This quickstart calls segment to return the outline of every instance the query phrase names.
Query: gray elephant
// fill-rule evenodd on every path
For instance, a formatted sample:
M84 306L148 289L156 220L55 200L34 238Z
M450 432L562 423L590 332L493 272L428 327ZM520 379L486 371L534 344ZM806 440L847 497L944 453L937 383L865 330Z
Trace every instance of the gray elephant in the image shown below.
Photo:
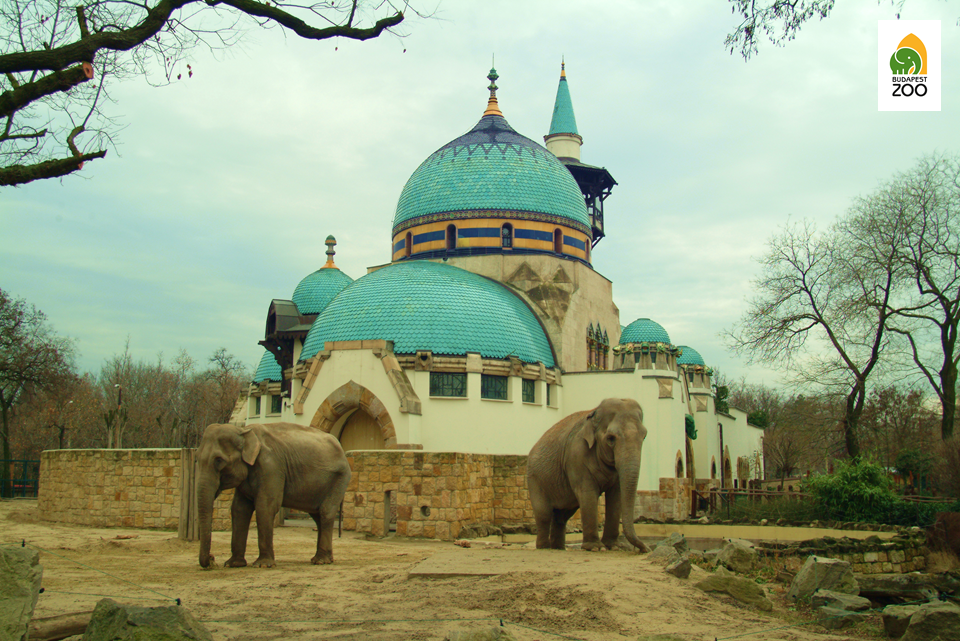
M285 423L242 426L215 423L206 428L198 449L198 509L200 540L199 563L206 568L214 558L210 553L213 506L215 498L224 490L235 489L231 510L232 530L231 557L223 565L230 567L246 567L245 553L251 517L255 510L257 519L259 555L252 565L260 567L274 567L273 529L275 517L282 506L307 512L317 524L318 538L316 555L310 560L314 564L333 563L332 541L335 518L351 477L351 472L343 450L336 438L316 428Z
M647 546L636 536L633 523L636 492L639 474L642 446L646 434L641 407L633 399L606 399L594 410L575 413L563 419L547 431L533 447L527 459L527 482L537 527L536 548L565 549L566 522L580 508L583 534L582 549L614 548L619 537L619 523L622 519L623 533L628 541L642 552L648 552ZM605 495L605 520L602 540L598 536L598 501L600 493Z

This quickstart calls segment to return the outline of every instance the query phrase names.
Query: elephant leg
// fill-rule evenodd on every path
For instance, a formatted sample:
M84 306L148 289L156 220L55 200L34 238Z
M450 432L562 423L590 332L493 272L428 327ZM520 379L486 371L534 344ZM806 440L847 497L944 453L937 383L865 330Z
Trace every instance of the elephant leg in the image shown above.
M606 489L604 493L605 501L605 516L603 532L601 543L608 549L614 549L618 547L619 534L620 530L620 515L621 507L619 485Z
M231 558L224 563L224 567L246 567L245 553L249 529L254 507L253 502L242 496L239 492L235 492L231 507L232 538L231 543Z
M256 515L258 534L259 555L252 565L256 567L275 567L275 560L273 542L273 534L274 522L280 506L280 501L264 496L262 492L256 499Z
M583 534L582 550L597 550L601 548L598 531L598 505L599 493L587 489L578 493Z
M564 550L566 547L566 525L569 520L576 512L576 508L572 509L557 509L553 510L550 526L550 548Z
M537 529L536 544L536 549L546 549L552 547L551 542L551 531L553 516L553 511L550 506L548 498L542 490L538 480L533 477L528 477L528 489Z
M310 514L317 525L318 535L316 555L310 560L313 565L333 564L332 544L333 531L336 518L337 506L330 507L326 505L322 505L320 509L315 513Z

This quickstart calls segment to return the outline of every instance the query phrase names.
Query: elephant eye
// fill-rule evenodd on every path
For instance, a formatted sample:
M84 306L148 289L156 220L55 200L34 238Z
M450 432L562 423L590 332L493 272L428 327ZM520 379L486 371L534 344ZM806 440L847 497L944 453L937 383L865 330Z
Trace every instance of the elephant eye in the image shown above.
M223 468L225 464L225 459L219 456L218 456L214 458L214 463L215 469L219 471L219 470Z

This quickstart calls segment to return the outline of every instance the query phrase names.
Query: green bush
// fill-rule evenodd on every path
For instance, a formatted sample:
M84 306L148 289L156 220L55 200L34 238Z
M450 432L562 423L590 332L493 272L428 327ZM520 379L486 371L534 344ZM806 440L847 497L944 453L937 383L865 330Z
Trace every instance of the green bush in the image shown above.
M779 519L784 519L790 522L806 522L818 519L816 507L813 501L799 497L779 497L766 499L758 501L747 497L739 496L730 507L730 518L736 520L753 520L758 521L764 519L775 521ZM726 502L720 502L721 510L719 514L720 518L726 518Z
M878 523L885 521L898 499L892 489L892 481L877 463L861 460L851 462L840 462L834 473L811 478L805 485L804 489L812 495L820 518L844 521L858 521Z

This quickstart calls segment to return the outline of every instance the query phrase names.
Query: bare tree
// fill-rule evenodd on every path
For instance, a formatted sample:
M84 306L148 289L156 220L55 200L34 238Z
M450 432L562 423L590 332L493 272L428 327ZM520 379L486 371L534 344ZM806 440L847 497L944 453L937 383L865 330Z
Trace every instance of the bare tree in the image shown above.
M933 155L923 158L914 169L896 176L871 197L860 200L848 226L868 244L893 246L902 268L904 295L910 297L910 303L898 311L891 329L905 339L914 363L936 394L941 406L941 436L945 440L952 436L956 415L958 368L960 361L958 330L960 326L960 156Z
M362 41L377 37L403 22L407 4L394 5L388 0L329 0L307 4L252 0L90 0L75 7L59 0L1 0L0 5L0 186L24 184L34 180L63 176L79 170L85 162L104 158L119 127L104 105L111 101L111 82L139 76L158 84L193 73L186 56L197 47L220 49L235 44L245 27L269 28L278 26L303 39L320 40L339 37Z
M846 452L851 457L859 457L860 451L857 424L865 403L868 380L878 367L888 342L888 319L898 311L893 302L898 267L891 247L873 247L855 242L843 227L835 227L826 233L819 233L811 222L789 225L769 241L769 251L761 260L761 275L753 282L756 293L738 324L727 335L733 348L748 359L781 366L791 373L795 384L844 391L845 410L842 421Z
M3 463L0 470L0 480L8 495L12 490L9 461L11 457L10 437L11 433L11 409L30 392L49 389L72 371L73 344L71 340L55 334L48 324L43 313L21 299L13 299L0 288L0 412L2 419L0 426L0 440Z

